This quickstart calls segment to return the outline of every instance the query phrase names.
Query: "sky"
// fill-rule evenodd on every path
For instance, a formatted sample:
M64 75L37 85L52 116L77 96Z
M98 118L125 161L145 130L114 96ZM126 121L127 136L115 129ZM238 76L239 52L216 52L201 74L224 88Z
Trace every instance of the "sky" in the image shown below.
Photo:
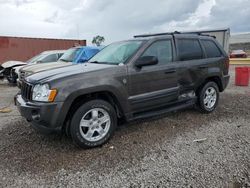
M230 28L232 33L241 33L250 32L250 0L125 0L32 0L0 0L0 35L9 36L49 38L83 39L87 39L88 45L91 45L92 38L97 35L105 36L105 45L112 42L131 38L137 34L166 32L177 31L184 31L208 29Z

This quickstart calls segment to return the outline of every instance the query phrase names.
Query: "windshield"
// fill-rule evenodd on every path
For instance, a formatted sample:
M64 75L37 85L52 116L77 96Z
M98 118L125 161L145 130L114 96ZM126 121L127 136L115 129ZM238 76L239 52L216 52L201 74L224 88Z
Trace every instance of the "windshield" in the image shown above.
M26 60L27 64L31 64L36 62L42 59L42 57L43 59L46 54L41 53L33 57L27 61Z
M140 46L142 42L143 41L124 41L126 42L122 42L114 43L108 46L98 53L92 58L89 61L93 63L97 63L116 64L125 63L136 51Z
M68 62L73 62L76 57L76 56L80 50L80 48L72 48L70 49L69 49L63 54L59 60L61 61Z

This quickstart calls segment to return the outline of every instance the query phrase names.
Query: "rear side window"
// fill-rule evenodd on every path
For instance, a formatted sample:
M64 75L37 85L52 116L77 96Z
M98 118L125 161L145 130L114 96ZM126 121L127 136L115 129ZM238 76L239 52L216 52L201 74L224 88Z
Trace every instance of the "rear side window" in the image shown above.
M179 54L179 57L181 61L191 60L198 59L202 59L203 57L203 55L201 47L199 41L195 39L178 39L177 42L177 46Z
M57 54L53 54L49 55L43 59L42 58L42 62L53 62L57 61L58 57L57 58Z
M216 44L212 41L208 40L201 40L203 46L206 52L208 58L219 57L223 56L222 55L221 51L219 49Z
M158 64L164 64L172 61L172 48L171 41L169 40L165 40L161 41L157 41L155 42L150 46L149 46L143 54L142 57L147 56L154 56L158 58Z

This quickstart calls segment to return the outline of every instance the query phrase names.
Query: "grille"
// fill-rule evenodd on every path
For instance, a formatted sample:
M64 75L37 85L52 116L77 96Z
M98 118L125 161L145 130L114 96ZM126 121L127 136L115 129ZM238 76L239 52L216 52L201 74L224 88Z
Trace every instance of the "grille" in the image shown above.
M32 100L32 85L25 82L22 82L21 87L21 94L23 99L26 100Z

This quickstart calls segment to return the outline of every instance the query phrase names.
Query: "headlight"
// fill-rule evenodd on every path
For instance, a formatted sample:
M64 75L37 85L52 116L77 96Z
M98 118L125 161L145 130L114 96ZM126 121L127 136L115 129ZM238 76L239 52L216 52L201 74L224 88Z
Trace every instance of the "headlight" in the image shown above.
M49 85L47 84L41 84L43 85L38 84L34 86L32 96L32 100L42 102L53 102L56 96L57 92L57 90L55 89L50 90Z

